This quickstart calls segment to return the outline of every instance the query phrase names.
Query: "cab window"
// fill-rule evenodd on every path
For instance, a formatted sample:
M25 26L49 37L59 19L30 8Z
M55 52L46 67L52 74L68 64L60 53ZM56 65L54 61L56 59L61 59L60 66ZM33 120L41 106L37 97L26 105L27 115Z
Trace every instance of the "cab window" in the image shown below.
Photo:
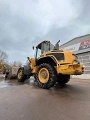
M41 49L37 49L37 58L41 56Z

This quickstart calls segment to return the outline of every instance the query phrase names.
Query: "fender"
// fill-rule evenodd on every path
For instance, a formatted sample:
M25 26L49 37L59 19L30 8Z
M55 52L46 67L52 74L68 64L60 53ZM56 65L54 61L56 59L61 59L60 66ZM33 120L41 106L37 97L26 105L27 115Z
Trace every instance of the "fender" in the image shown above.
M25 65L21 68L23 68L23 71L25 75L31 75L31 69L29 65Z
M52 56L49 55L38 59L36 63L37 66L43 63L54 63L52 64L57 65L57 63L56 59Z

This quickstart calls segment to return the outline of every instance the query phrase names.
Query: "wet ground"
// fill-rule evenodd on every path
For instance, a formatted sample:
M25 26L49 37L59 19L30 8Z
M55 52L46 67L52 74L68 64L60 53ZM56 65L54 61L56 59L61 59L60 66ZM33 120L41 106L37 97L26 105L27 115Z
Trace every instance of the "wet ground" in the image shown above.
M56 86L48 90L41 89L33 82L34 80L32 77L31 80L26 80L25 83L18 83L17 80L4 80L4 76L1 76L0 74L0 120L90 120L90 80L73 79L72 78L68 84L62 87L63 86Z

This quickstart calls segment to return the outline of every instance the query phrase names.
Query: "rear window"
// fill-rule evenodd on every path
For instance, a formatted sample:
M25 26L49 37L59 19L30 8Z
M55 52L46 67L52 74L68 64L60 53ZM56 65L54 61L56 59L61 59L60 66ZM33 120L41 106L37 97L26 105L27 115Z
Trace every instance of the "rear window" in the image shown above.
M52 55L56 57L56 59L60 61L63 60L64 60L64 54L62 53L51 53L47 55Z

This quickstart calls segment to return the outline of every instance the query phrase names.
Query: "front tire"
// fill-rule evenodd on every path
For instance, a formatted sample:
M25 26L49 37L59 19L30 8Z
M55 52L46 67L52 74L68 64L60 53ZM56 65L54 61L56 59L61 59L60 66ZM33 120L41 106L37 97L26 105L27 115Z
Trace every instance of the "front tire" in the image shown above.
M36 75L36 79L39 87L44 89L48 89L54 86L56 82L57 78L57 75L55 71L54 67L53 67L50 65L46 63L42 63L44 64L39 65Z
M24 74L24 68L21 67L21 69L20 67L17 73L17 76L18 82L24 82L26 80L27 76L25 75Z

